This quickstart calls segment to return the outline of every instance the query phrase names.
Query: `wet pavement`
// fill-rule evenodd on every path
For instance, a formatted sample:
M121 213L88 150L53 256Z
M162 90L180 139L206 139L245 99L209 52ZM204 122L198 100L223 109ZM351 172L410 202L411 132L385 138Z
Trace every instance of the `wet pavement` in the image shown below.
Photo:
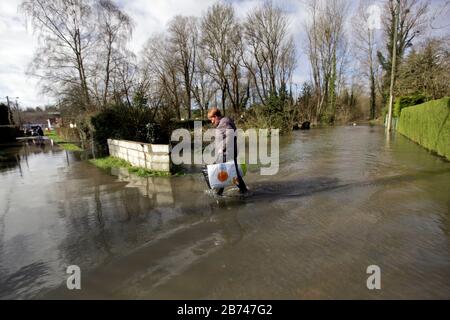
M261 176L255 167L244 177L252 194L244 198L230 196L218 202L207 194L201 173L169 178L140 178L118 169L108 172L90 165L83 153L65 151L49 144L38 146L29 143L0 150L0 299L102 298L179 299L216 299L413 298L450 298L450 163L399 135L386 139L382 127L348 126L294 132L291 137L282 137L280 147L280 170L276 176ZM68 291L66 267L77 264L81 269L81 290ZM367 290L368 265L378 265L381 270L381 290Z

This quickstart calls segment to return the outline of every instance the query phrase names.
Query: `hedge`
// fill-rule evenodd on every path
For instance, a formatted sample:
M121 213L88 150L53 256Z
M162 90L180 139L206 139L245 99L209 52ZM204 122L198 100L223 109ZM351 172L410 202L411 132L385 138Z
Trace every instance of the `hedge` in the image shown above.
M203 125L209 124L210 120L195 120L191 119L179 121L174 119L162 121L156 121L154 118L154 113L151 109L144 107L138 107L134 106L130 107L123 105L114 105L104 110L91 118L91 122L95 130L94 134L94 138L98 145L106 147L108 138L135 141L158 144L169 144L172 130L183 128L191 130L194 129L194 121L202 121Z
M3 143L12 142L16 141L16 137L19 137L21 134L20 130L16 127L10 126L0 126L0 143Z
M424 147L450 160L450 97L446 97L441 99L426 102L422 104L410 107L404 108L401 113L397 129L400 133Z
M404 108L424 103L430 100L431 99L422 94L414 94L416 95L405 96L401 96L395 99L395 102L393 108L393 116L398 118L401 114L401 110Z
M142 107L130 107L123 105L114 105L104 110L91 118L91 122L95 130L94 135L94 139L99 145L106 146L108 138L119 139L143 142L148 142L147 133L148 129L147 124L152 123L153 117L152 111L150 109Z

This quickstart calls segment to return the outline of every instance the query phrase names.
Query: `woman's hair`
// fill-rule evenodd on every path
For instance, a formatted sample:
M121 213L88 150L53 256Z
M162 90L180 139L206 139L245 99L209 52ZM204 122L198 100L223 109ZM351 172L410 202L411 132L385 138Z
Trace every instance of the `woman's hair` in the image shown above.
M215 116L219 117L222 117L221 113L219 109L215 107L214 107L209 110L207 115L209 119L210 118Z

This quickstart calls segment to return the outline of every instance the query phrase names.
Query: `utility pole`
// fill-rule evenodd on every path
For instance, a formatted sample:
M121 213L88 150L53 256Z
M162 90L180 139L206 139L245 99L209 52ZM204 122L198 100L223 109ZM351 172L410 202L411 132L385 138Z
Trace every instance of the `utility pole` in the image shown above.
M19 126L22 127L22 121L20 109L18 103L18 101L19 97L16 97L16 110L19 123Z
M11 111L9 97L10 96L6 96L7 101L8 113L8 118L10 122L11 116Z
M400 6L400 0L396 0L395 16L394 23L394 32L393 39L391 69L390 90L390 94L388 114L387 133L389 133L391 129L392 113L393 97L393 93L395 78L396 63L397 43L397 37L398 25Z
M13 124L13 120L12 113L10 105L9 96L6 96L7 101L8 113L8 118L9 124L13 125L11 124Z

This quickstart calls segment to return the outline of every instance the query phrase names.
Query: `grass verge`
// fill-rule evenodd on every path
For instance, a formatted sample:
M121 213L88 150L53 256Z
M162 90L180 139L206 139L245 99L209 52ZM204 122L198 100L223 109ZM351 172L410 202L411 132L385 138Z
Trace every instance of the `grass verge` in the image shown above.
M129 172L134 174L140 177L166 177L184 175L181 173L173 173L162 171L158 171L132 166L128 161L114 157L109 156L102 158L94 159L90 159L89 162L102 169L121 168L127 168Z
M55 130L50 130L52 131L46 131L45 130L44 135L51 139L63 149L69 151L83 151L83 149L76 145L72 143L70 143L64 142L64 139L58 135L56 134Z

